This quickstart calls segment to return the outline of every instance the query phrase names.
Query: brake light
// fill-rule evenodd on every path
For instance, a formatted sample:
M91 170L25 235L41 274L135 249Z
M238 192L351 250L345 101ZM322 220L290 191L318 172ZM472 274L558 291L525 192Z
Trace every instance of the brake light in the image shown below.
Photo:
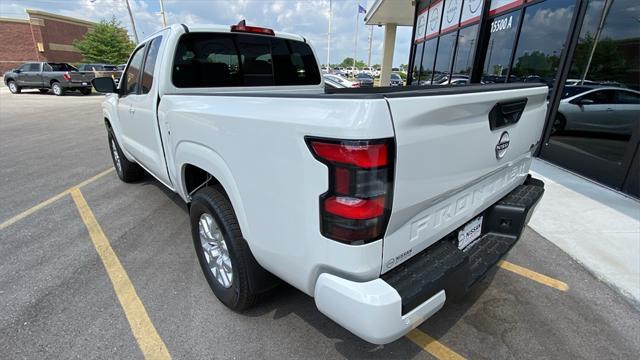
M259 27L243 25L238 24L240 25L232 25L231 28L231 32L237 32L254 33L274 36L275 34L273 30L268 28Z
M71 81L71 76L70 78L69 72L65 72L63 75L64 80L69 81Z
M360 87L359 83L354 83L350 86L353 88L358 88Z
M363 244L382 238L386 229L390 214L392 196L393 178L394 144L393 139L371 140L330 140L307 137L307 143L314 156L329 168L329 190L320 196L321 233L328 238L353 245Z

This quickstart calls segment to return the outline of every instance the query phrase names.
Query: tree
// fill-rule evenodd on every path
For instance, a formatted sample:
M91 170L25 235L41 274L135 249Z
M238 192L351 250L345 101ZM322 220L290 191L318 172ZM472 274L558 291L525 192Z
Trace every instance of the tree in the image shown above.
M103 20L91 30L87 32L82 40L76 40L73 44L83 55L84 61L89 62L115 64L120 64L126 62L135 45L129 38L127 32L113 16L109 21Z
M353 58L349 57L348 57L344 59L341 64L338 65L341 67L352 67L354 66L353 62ZM366 67L366 63L364 61L360 60L356 60L355 67L360 68Z

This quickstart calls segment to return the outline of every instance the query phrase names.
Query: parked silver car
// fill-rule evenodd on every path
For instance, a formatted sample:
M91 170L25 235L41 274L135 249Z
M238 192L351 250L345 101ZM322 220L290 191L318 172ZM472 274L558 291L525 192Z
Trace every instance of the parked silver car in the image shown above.
M552 130L552 135L565 131L578 131L628 135L632 133L634 124L640 120L640 92L629 89L614 87L582 86L565 86L563 95Z

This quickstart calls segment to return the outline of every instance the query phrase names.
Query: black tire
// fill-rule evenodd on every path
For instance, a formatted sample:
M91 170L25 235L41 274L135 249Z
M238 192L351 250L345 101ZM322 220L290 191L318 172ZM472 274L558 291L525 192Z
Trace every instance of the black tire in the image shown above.
M47 94L49 91L49 89L39 89L39 92L42 94Z
M8 81L7 85L9 88L11 93L16 94L22 93L21 92L21 87L17 85L17 84L15 81L11 80L9 81Z
M63 96L65 92L64 88L61 86L59 82L53 82L51 85L52 92L57 96Z
M108 139L111 156L118 176L123 182L129 183L138 181L142 179L144 175L144 169L138 164L128 160L123 153L111 129L108 130Z
M80 89L80 91L82 95L90 95L92 93L92 89L90 88L84 88Z
M558 113L552 125L551 135L556 135L561 133L565 130L566 126L566 119L562 114Z
M240 312L249 308L255 303L257 294L252 291L249 282L252 272L257 270L254 264L255 260L242 234L232 207L226 196L219 191L211 187L205 187L195 193L190 208L190 220L195 250L204 275L215 296L225 305L233 311ZM200 238L200 220L204 213L211 215L215 221L223 237L231 264L232 279L229 287L223 286L215 277L207 262Z

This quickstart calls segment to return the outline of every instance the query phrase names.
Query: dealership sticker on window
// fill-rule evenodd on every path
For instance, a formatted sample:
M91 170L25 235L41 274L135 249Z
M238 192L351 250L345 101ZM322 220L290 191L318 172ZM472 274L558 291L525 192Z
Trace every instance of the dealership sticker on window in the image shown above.
M447 0L445 6L444 15L442 21L441 29L441 33L443 33L456 28L458 26L460 18L460 14L462 9L462 4L463 0Z
M460 21L460 26L464 26L472 23L479 20L481 15L484 3L484 0L464 0L462 8L462 13Z
M513 16L510 15L502 18L496 19L495 18L491 24L491 33L498 32L511 29L513 24Z
M432 4L429 10L428 20L425 38L431 38L435 36L439 33L441 23L443 7L443 1L439 1L436 3Z
M418 15L416 22L415 35L414 40L417 42L424 40L428 16L428 8L424 8Z

